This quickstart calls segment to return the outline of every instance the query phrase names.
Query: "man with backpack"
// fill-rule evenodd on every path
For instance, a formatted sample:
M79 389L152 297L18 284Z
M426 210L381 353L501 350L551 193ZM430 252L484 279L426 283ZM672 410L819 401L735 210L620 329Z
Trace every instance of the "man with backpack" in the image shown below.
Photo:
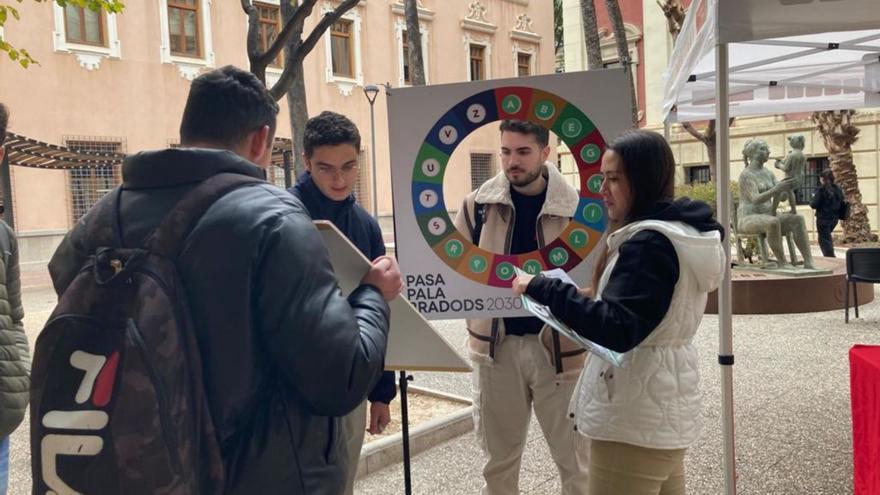
M303 139L303 154L306 172L289 192L301 200L314 220L330 220L370 261L386 254L381 230L377 221L356 202L353 191L358 179L361 138L356 125L345 116L334 112L326 111L307 121ZM368 396L369 406L369 423L367 423L366 401L344 418L343 425L348 444L349 472L344 494L352 495L360 455L367 427L371 434L380 434L391 420L389 405L396 394L393 372L386 371Z
M474 413L477 436L488 459L483 469L485 483L482 493L488 495L519 493L519 470L533 408L560 474L563 495L584 494L587 488L586 459L581 459L577 445L579 439L568 413L568 405L585 358L583 349L544 324L536 317L468 319L469 348L473 363ZM579 196L553 164L547 162L550 152L548 130L531 122L506 120L501 123L501 171L466 197L454 221L459 232L481 248L501 254L521 254L537 250L552 242L562 233L577 208Z
M343 298L320 236L301 201L262 180L270 159L278 107L262 83L253 74L228 66L199 76L192 84L180 128L182 148L140 153L125 159L122 186L105 196L65 238L49 265L60 303L36 344L31 405L34 490L92 494L186 493L339 494L348 471L339 418L362 403L382 372L387 339L390 301L403 287L395 260L379 257L358 288Z
M0 219L0 495L5 495L7 491L9 471L9 436L22 422L28 403L30 365L28 341L23 325L24 314L21 299L18 245L14 231ZM6 107L0 102L0 163L4 160L6 151L3 145L5 141L9 115Z

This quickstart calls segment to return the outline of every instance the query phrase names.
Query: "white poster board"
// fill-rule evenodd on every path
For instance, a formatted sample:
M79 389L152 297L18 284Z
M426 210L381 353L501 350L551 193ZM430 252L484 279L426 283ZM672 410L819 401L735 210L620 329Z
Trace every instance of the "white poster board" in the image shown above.
M385 362L386 370L470 372L471 368L433 327L402 297L398 297L389 304L391 312L390 333ZM343 293L348 294L357 287L371 265L367 259L332 223L325 221L314 221L316 226L321 234L330 256L330 260Z
M470 317L526 316L521 300L510 291L515 266L530 273L561 268L580 284L589 279L591 263L586 261L606 229L606 210L599 194L601 179L598 174L606 143L631 126L627 81L623 69L616 69L467 83L395 89L389 92L388 101L396 250L406 284L405 295L420 313L428 319L452 319ZM558 239L547 239L545 248L520 255L493 253L475 246L455 229L444 199L443 188L446 166L457 147L469 134L485 125L505 119L528 120L548 128L567 145L577 165L580 183L580 201L570 223Z

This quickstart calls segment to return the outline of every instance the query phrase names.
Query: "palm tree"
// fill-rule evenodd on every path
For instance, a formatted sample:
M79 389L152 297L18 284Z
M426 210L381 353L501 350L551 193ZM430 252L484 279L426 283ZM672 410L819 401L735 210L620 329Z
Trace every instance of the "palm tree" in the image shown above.
M852 145L857 141L860 129L853 124L852 120L856 112L851 110L813 112L812 121L816 124L828 151L831 168L835 177L835 181L842 189L847 201L850 205L850 214L848 219L843 222L844 234L843 243L873 242L877 240L877 235L872 233L866 207L862 202L862 196L859 189L857 171L853 160Z
M605 0L606 9L611 23L616 45L619 60L621 65L625 70L630 91L630 100L632 111L631 119L634 127L638 126L638 103L636 97L636 89L631 64L630 54L621 12L618 0Z
M583 27L587 56L587 70L602 69L603 67L595 6L592 0L580 0L580 4L583 23Z
M411 84L414 86L425 85L425 81L424 66L418 12L417 0L405 0L404 5L407 30L409 65L411 73Z

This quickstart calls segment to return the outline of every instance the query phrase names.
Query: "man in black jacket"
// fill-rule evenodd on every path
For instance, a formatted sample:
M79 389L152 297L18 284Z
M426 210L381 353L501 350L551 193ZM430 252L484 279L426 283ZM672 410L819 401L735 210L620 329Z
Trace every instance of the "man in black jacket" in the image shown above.
M358 157L361 143L359 131L353 122L342 114L326 111L307 121L303 141L303 154L307 172L290 191L303 202L314 220L330 220L368 259L373 260L386 254L382 233L377 221L356 202L353 191L359 175ZM344 495L352 494L360 454L367 426L366 417L366 402L344 418L343 424L348 443L349 469L348 478ZM389 404L396 394L393 372L385 372L369 396L369 430L371 434L380 434L390 421Z
M177 263L187 296L202 359L205 390L226 471L226 493L337 495L343 489L347 467L344 438L339 435L339 419L362 403L382 372L387 339L389 311L386 302L397 296L403 284L395 261L386 257L378 259L359 287L346 299L340 291L319 234L301 201L265 182L235 189L214 203L190 231ZM261 178L270 159L278 106L255 75L229 66L202 75L193 82L180 128L182 149L146 152L129 157L124 164L119 218L124 246L139 246L184 194L200 182L222 172ZM91 253L85 252L84 233L92 215L86 214L60 245L49 265L56 291L61 295Z

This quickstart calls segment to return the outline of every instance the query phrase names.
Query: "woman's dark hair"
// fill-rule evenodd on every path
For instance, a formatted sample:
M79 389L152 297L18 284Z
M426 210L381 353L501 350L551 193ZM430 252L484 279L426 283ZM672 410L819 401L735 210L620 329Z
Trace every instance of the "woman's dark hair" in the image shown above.
M834 184L835 180L833 172L831 169L824 169L820 174L821 178L825 179L825 180L829 186Z
M625 177L630 187L630 198L632 203L629 207L629 215L618 227L626 224L648 213L653 205L659 201L674 199L675 160L671 149L663 136L655 132L642 130L626 131L607 146L608 150L614 151L621 158Z
M624 133L608 145L607 149L614 152L620 157L623 167L624 177L630 188L630 203L628 217L609 225L609 233L647 214L657 202L665 200L672 201L674 197L675 160L671 149L662 135L651 131L633 130ZM607 263L608 255L607 248L597 261L593 275L592 287L594 292L598 289L598 283Z

